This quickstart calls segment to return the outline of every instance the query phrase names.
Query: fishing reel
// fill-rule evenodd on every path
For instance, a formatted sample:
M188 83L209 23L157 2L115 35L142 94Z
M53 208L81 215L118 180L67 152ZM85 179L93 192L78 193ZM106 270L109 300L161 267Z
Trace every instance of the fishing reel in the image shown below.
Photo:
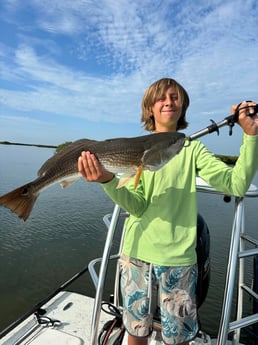
M218 136L219 134L219 128L224 126L227 125L229 126L229 135L231 136L232 134L234 125L238 122L239 114L240 110L252 108L252 112L248 112L247 116L253 117L253 116L257 115L258 111L258 104L254 105L256 106L250 105L246 106L239 109L241 105L244 102L240 102L242 103L239 103L234 114L230 115L223 120L221 122L217 123L211 119L212 124L209 126L188 137L188 140L191 141L198 138L210 133L217 132ZM245 101L248 102L253 102L251 101Z
M240 109L239 108L243 102L242 102L238 104L235 113L232 115L231 115L224 119L227 120L228 120L229 132L229 134L231 137L233 130L234 125L237 121L238 123L239 113ZM256 106L250 106L242 107L241 110L246 109L248 109L248 114L246 115L251 117L255 116L258 112L258 104L254 105ZM251 112L249 112L249 108L252 107L253 109L253 111ZM244 101L247 103L253 101L247 100L249 101Z

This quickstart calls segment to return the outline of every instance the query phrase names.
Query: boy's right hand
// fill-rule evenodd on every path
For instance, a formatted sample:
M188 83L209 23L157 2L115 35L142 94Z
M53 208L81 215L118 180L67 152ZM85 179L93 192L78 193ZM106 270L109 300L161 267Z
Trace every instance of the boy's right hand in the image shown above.
M78 160L78 170L85 179L89 182L94 182L105 183L110 181L114 178L114 174L108 171L100 164L95 155L91 153L88 151L83 151L80 156Z

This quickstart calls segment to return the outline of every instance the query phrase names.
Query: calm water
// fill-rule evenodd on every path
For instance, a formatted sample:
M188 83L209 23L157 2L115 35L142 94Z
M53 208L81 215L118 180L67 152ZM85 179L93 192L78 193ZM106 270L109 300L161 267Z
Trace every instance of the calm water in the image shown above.
M29 219L25 223L19 219L8 210L0 207L0 330L24 313L41 300L47 296L73 275L87 265L91 259L101 256L105 241L106 233L106 228L102 220L104 215L113 211L113 204L104 193L98 184L85 183L82 179L65 190L56 185L43 192L38 199ZM214 337L218 329L223 293L223 289L231 231L233 210L234 206L233 202L226 204L221 196L199 194L199 210L208 223L211 239L211 259L212 269L210 286L208 296L200 311L203 329ZM52 149L0 145L0 195L34 179L37 171L43 162L53 154ZM258 212L258 199L248 199L246 203L247 226L250 228L249 233L255 236L257 232ZM72 288L77 291L93 295L94 291L92 284L87 280L82 280ZM258 177L254 181L258 186Z

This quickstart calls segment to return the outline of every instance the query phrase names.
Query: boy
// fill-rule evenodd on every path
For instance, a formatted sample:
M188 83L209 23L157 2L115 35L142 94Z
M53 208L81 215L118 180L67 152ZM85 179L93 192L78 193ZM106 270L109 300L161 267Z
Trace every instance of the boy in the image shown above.
M126 232L120 261L121 273L121 290L123 298L123 321L128 333L128 345L147 345L147 338L151 331L152 318L149 309L149 294L152 284L159 284L162 335L164 343L188 345L198 331L195 290L197 281L196 236L197 203L196 196L196 176L199 176L214 188L228 195L244 196L258 168L258 116L250 116L254 111L254 102L243 102L239 108L239 123L244 131L239 159L233 169L214 157L200 141L194 141L163 167L156 172L144 171L136 191L131 183L120 189L116 189L118 182L116 177L101 166L95 156L89 152L83 152L78 161L78 170L87 181L100 182L111 199L131 214L126 223ZM189 102L188 94L178 82L169 78L164 78L155 82L146 90L142 102L142 121L146 130L154 132L173 132L186 128L187 124L185 117ZM232 113L236 112L236 106L232 106Z

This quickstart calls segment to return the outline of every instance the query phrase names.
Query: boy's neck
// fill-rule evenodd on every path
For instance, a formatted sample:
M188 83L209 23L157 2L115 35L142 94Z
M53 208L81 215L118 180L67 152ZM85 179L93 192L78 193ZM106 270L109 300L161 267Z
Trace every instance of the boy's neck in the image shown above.
M155 129L154 133L170 132L176 132L177 131L174 127L173 129L171 128L157 128L159 129Z

